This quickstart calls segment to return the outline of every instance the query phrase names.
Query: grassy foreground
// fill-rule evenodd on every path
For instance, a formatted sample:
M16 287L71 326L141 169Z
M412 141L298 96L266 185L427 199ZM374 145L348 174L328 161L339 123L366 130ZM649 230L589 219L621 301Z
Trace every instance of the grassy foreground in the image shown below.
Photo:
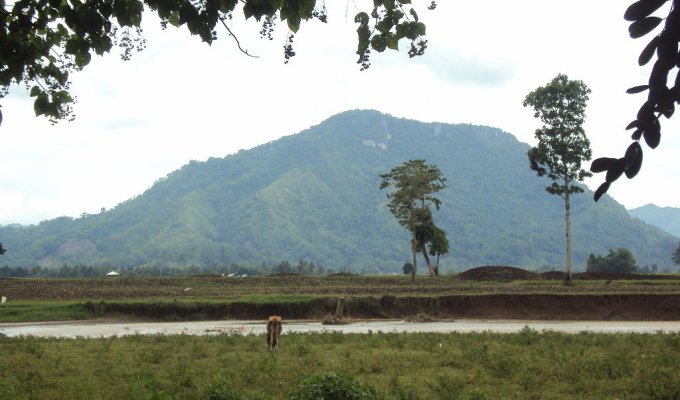
M135 336L92 339L72 339L0 338L0 399L286 399L301 379L312 374L331 372L351 375L382 399L680 399L680 334L582 334L573 335L524 329L521 333L501 335L486 333L415 334L375 333L364 335L331 333L321 334L283 334L279 352L267 352L263 335L169 336Z

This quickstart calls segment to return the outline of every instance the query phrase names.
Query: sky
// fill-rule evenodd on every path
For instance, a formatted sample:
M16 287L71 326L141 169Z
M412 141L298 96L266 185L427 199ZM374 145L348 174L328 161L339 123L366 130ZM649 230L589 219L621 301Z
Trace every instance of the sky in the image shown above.
M648 82L649 67L638 67L637 58L649 39L631 39L622 16L630 1L554 0L481 1L439 0L436 11L425 10L430 1L414 0L421 19L427 26L428 47L424 57L408 58L408 41L400 41L401 52L373 53L371 68L361 72L357 63L355 13L371 4L369 0L328 1L328 25L317 21L303 23L294 40L296 56L284 65L285 24L278 24L274 40L259 38L260 24L235 16L231 26L243 48L258 58L245 56L223 29L218 30L218 40L209 46L183 28L162 30L155 15L145 15L143 25L147 48L124 62L116 53L95 57L83 71L72 74L71 93L77 97L75 121L52 125L44 118L34 117L32 100L24 86L12 87L9 95L0 101L4 118L0 131L0 226L13 223L30 224L58 217L97 213L143 193L157 180L193 160L221 157L300 132L348 109L373 109L396 116L426 122L467 123L497 127L533 146L535 130L541 126L531 109L521 106L525 95L563 73L586 84L591 90L584 127L595 157L621 157L632 140L626 128L645 99L644 94L628 95L625 89ZM644 160L641 172L631 181L622 176L607 192L628 209L651 203L661 206L680 207L680 115L670 120L662 119L662 144L652 151L643 143ZM605 178L597 173L585 183L594 191Z

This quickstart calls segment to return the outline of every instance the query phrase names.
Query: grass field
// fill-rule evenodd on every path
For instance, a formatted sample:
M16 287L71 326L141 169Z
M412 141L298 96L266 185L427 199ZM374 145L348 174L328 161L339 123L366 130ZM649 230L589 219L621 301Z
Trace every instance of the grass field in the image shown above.
M263 336L220 335L216 336L135 336L101 339L64 339L0 338L0 399L286 399L300 381L308 375L331 372L352 376L379 399L680 399L680 381L676 378L680 365L680 336L676 334L619 334L613 335L541 333L526 329L518 334L499 335L488 333L464 334L419 334L375 333L364 335L331 333L283 335L278 352L268 352Z
M499 335L490 333L406 334L375 332L367 335L331 333L319 334L283 334L279 351L268 352L263 335L167 336L131 336L95 339L49 339L0 337L0 399L289 399L302 380L314 374L336 373L355 378L375 399L680 399L680 334L566 334L525 330L519 333ZM0 294L10 299L0 307L0 322L81 319L114 315L155 316L161 318L209 319L216 312L232 309L265 314L274 311L297 312L313 305L332 311L336 297L346 297L349 310L363 309L375 312L402 308L414 312L432 304L445 311L447 302L474 303L475 298L492 299L485 307L527 307L520 300L533 302L573 300L599 303L607 307L635 306L644 299L654 308L666 308L676 313L680 281L672 279L577 280L573 286L565 286L558 280L504 280L470 281L451 276L418 279L414 285L407 277L336 276L332 277L269 276L232 279L221 277L78 279L0 279Z

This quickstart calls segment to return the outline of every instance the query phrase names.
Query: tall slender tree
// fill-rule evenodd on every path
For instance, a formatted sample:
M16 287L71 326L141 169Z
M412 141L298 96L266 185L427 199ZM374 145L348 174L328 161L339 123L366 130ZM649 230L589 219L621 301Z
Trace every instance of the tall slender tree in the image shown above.
M535 137L538 141L537 145L529 149L528 154L531 169L535 171L539 177L546 176L554 182L545 189L551 194L560 196L564 200L565 212L566 260L565 283L571 284L573 261L573 251L571 227L571 207L570 196L574 193L583 193L583 187L577 183L592 175L581 166L582 162L590 160L592 154L589 141L582 126L584 122L586 106L590 89L581 81L571 81L565 74L559 74L544 87L540 87L528 94L523 103L524 107L531 106L534 110L534 116L542 121L544 125L535 131Z
M418 234L419 222L423 222L424 209L429 210L430 205L434 205L438 210L442 202L434 195L445 187L446 179L437 166L428 165L424 159L408 160L401 165L393 168L390 172L381 175L380 190L393 186L395 190L386 196L389 200L388 207L401 225L408 229L411 234L411 249L413 258L412 281L415 281L415 276L417 271L416 254L420 249L420 244L417 236ZM428 253L423 249L423 253Z

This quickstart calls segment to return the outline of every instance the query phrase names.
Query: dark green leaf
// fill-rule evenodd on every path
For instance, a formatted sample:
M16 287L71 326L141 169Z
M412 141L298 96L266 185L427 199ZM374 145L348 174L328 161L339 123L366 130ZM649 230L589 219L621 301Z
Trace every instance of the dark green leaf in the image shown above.
M647 45L643 50L638 58L638 62L640 66L646 65L651 59L655 52L657 46L658 40L658 36L655 36Z
M395 34L389 32L385 34L385 40L387 48L389 48L393 50L398 50L398 40Z
M669 0L639 0L628 7L624 14L624 19L628 21L636 21L646 17L650 15Z
M642 134L643 130L638 128L634 132L631 136L631 139L637 141L642 137Z
M666 94L664 101L660 102L658 106L658 110L668 119L670 119L674 113L675 109L675 104L673 100L673 96L671 91L669 90Z
M629 169L632 165L636 163L638 158L642 153L642 149L639 142L633 142L628 148L624 156L625 164L625 169Z
M418 16L415 10L416 9L411 8L410 11L410 13L413 17L415 21L416 22L420 21L419 20Z
M656 120L652 123L650 128L645 130L643 134L645 141L649 147L653 149L657 147L660 142L660 124L658 120Z
M640 170L643 158L643 153L642 148L638 142L633 142L629 147L626 152L624 158L625 158L626 166L625 171L626 177L630 179L636 176Z
M594 173L598 173L603 172L611 168L619 159L613 158L603 157L595 160L591 163L590 171Z
M34 109L36 116L39 116L44 114L47 112L49 104L48 103L48 99L46 94L42 92L42 94L38 96L34 102Z
M417 22L417 31L419 35L424 36L426 33L426 26L425 24L421 22Z
M625 158L621 158L616 160L611 166L608 170L606 176L606 181L611 183L615 181L624 173L625 167Z
M85 53L80 53L76 54L75 61L77 66L82 68L83 67L89 64L91 60L91 54L88 52L83 52Z
M624 129L629 130L638 126L638 121L636 120L634 120Z
M629 33L632 38L638 38L643 36L650 32L660 24L663 20L658 17L649 17L633 22L629 27Z
M381 34L377 34L372 37L371 42L371 46L375 51L379 52L383 52L386 48L386 41L384 35Z
M287 23L290 30L294 33L296 33L299 29L301 21L301 18L299 14L294 14L296 15L289 15L287 19Z
M658 60L667 68L672 68L676 62L676 59L678 55L678 44L677 40L672 33L666 31L658 36L657 53Z
M631 94L639 93L644 91L648 89L649 87L649 85L641 85L633 87L632 87L627 90L626 93Z
M637 120L641 122L639 126L643 124L648 121L650 121L654 119L653 108L653 106L650 101L646 101L640 108L637 115Z
M610 186L610 182L604 182L599 186L594 195L594 200L597 202L601 197L603 195L607 192Z
M42 91L39 86L33 86L31 89L30 93L30 97L35 97L39 95Z

